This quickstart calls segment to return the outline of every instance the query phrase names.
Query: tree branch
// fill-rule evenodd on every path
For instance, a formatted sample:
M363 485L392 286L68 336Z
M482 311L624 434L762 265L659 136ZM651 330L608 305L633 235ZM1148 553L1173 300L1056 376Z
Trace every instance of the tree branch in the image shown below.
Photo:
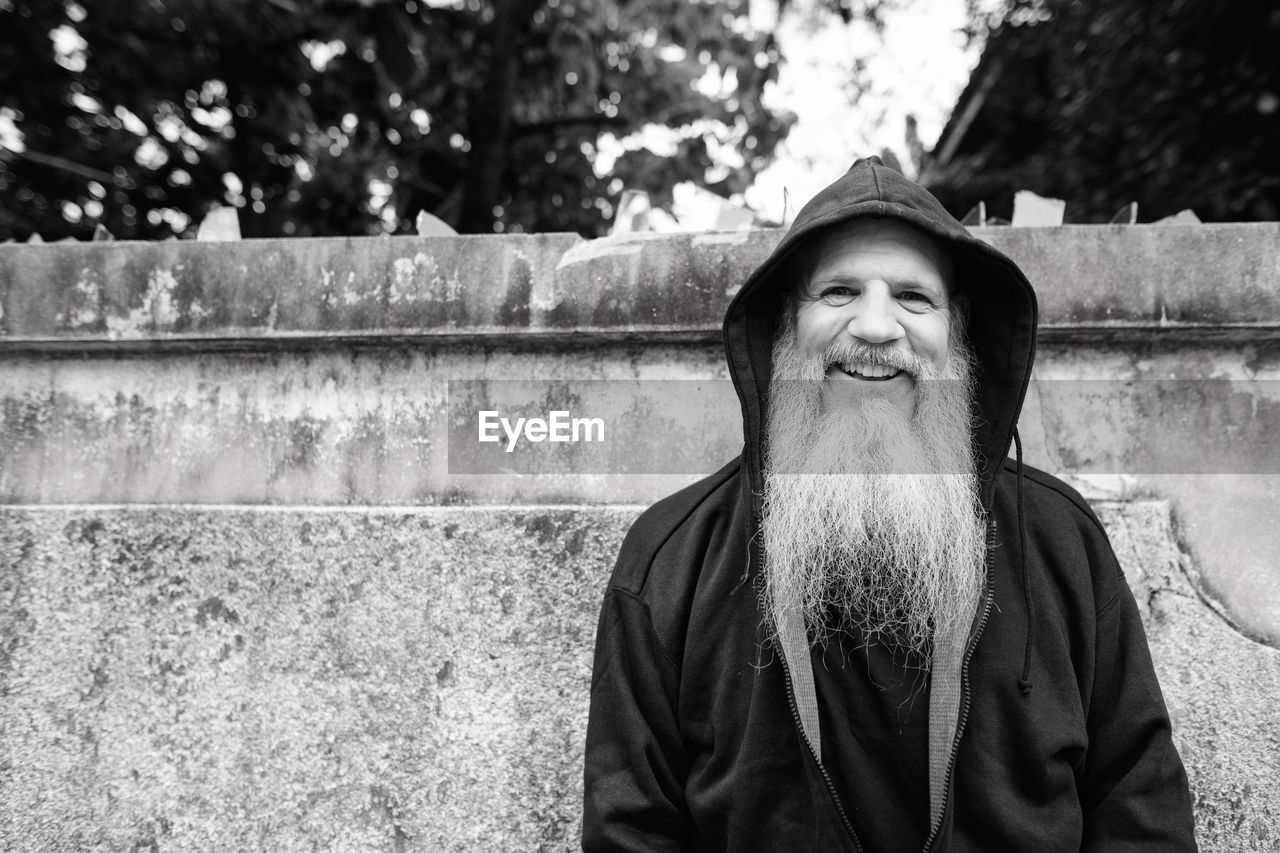
M570 116L566 117L516 125L512 128L511 133L512 137L527 136L557 130L565 127L577 125L618 126L630 124L633 120L619 115L611 117L603 114L592 115Z
M543 0L499 0L494 4L495 16L490 26L491 39L480 97L474 100L468 110L466 124L472 147L468 155L458 229L462 233L491 233L494 220L493 209L501 193L512 126L512 109L519 66L518 46L520 37L529 27L534 12Z
M45 154L29 150L19 152L11 152L19 158L60 171L67 172L92 180L114 184L115 180L115 175L70 160L61 156Z
M619 115L611 117L603 114L569 116L522 124L513 126L510 131L511 136L527 136L574 125L625 126L637 123L634 117ZM645 119L642 123L664 125L671 128L682 127L707 118L706 112L694 109L684 109L664 115L659 115Z

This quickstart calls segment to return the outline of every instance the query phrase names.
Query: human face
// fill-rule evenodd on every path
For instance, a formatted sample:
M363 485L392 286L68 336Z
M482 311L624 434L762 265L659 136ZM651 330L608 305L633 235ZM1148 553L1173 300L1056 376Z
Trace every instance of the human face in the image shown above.
M939 375L947 360L953 312L959 310L950 293L951 260L941 243L920 230L892 219L858 219L825 236L816 248L817 257L807 282L801 282L795 309L797 343L802 359L821 359L825 367L822 400L825 411L858 406L870 399L885 398L908 416L914 415L920 374Z

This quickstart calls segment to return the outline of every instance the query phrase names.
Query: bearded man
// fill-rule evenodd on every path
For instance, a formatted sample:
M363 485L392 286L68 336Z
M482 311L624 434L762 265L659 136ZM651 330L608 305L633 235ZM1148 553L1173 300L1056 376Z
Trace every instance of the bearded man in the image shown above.
M965 231L927 192L870 157L816 197L731 303L725 321L726 352L744 417L744 454L721 471L653 506L627 535L606 595L598 631L586 752L584 850L849 851L1195 850L1191 800L1134 601L1100 524L1078 493L1040 471L1006 460L1033 363L1036 317L1035 292L1015 264Z

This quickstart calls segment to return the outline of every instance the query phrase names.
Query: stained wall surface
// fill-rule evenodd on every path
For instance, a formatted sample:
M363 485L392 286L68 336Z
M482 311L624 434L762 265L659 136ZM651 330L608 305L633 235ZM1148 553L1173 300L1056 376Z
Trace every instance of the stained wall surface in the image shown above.
M718 348L718 317L739 283L781 235L765 232L580 240L573 236L0 246L0 847L7 849L161 849L558 850L576 847L585 698L597 604L621 536L641 506L718 467L740 449L737 403ZM1280 564L1280 227L1254 226L996 229L982 233L1021 263L1041 295L1042 345L1020 428L1028 460L1079 487L1100 512L1138 596L1195 795L1204 850L1272 850L1280 841ZM479 444L476 417L484 408L516 413L564 411L599 419L607 430L601 443Z

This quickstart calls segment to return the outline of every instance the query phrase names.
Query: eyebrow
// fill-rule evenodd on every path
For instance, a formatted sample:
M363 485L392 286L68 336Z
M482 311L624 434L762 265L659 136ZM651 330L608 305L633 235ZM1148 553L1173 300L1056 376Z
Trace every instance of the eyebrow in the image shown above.
M816 285L837 283L844 284L861 284L868 279L865 277L847 274L836 273L828 276L813 276L806 285L806 289ZM934 287L933 283L917 277L911 276L884 277L876 276L875 278L897 286L914 286L932 289ZM948 290L948 284L944 276L938 276L938 286L945 295Z

